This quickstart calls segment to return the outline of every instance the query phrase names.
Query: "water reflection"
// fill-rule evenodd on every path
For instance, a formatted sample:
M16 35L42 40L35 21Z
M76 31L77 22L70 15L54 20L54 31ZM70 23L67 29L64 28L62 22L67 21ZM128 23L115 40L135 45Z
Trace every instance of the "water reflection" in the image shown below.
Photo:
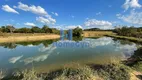
M23 57L23 55L15 57L13 57L9 59L9 62L14 64L15 63Z
M122 51L120 52L125 55L122 57L126 58L131 57L129 56L133 55L134 51L137 50L137 45L136 44L129 41L119 40L114 40L113 38L107 37L102 37L104 38L94 39L89 39L89 38L82 40L84 41L88 41L92 44L92 48L103 46L108 46L109 47L113 46L114 49L112 50L116 50L113 52L115 53L115 51Z
M129 58L132 54L133 56L134 51L137 50L137 44L127 41L120 40L116 40L112 38L108 37L103 37L101 38L94 39L90 38L84 38L80 41L80 39L78 40L72 41L70 42L89 42L91 46L89 47L58 47L54 46L53 42L63 42L61 43L67 42L67 40L63 41L55 40L51 40L32 42L28 42L12 43L8 43L0 44L0 61L2 62L0 65L0 69L1 67L8 68L13 68L17 67L18 68L28 66L33 63L35 67L41 67L48 66L48 68L51 64L55 66L51 68L57 67L60 65L68 63L74 61L72 62L85 63L92 62L97 64L102 63L108 63L106 62L114 57L118 57L116 58L122 59ZM6 51L10 49L15 49L11 51Z
M11 43L0 43L0 46L6 48L10 49L14 49L18 46L17 45L27 46L30 47L37 46L41 44L42 44L46 47L48 47L48 45L53 43L54 42L59 40L57 38L56 40L52 40L38 41L29 42L25 42Z

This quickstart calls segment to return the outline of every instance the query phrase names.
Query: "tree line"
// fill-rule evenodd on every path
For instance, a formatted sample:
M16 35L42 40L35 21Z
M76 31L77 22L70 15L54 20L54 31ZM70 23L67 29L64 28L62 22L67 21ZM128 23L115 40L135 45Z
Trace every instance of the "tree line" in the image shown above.
M40 28L36 26L29 28L23 27L25 28L16 28L13 26L9 25L7 26L3 26L0 28L0 32L5 33L52 33L59 34L59 30L58 30L54 28L49 28L49 26L45 25L41 28Z
M132 26L132 27L123 26L122 28L117 28L112 31L116 33L119 35L124 36L133 37L142 38L142 27L136 27Z

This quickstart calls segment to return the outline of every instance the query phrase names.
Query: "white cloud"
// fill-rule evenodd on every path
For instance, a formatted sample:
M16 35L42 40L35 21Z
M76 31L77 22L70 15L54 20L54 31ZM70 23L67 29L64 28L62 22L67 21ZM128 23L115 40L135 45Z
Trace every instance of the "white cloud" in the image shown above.
M42 23L47 24L52 24L56 23L56 21L53 17L52 19L52 16L48 14L45 10L45 9L40 6L30 5L30 6L26 4L24 4L20 2L18 4L20 5L16 6L12 6L15 8L22 9L20 10L27 11L38 15L41 17L37 17L36 20ZM59 15L57 13L53 13L57 16ZM46 18L45 19L45 17L46 17Z
M29 26L37 26L33 23L26 22L25 24L24 22L24 25Z
M59 16L58 13L54 12L51 13L55 15L55 16Z
M45 10L45 9L40 6L37 6L33 5L29 6L20 2L18 3L19 5L18 6L14 6L14 8L16 8L20 9L24 11L28 11L38 15L43 16L48 15L48 14Z
M50 17L44 18L46 17L38 17L35 19L39 22L46 24L55 24L56 22L56 20L49 16Z
M2 10L5 10L3 11L14 13L19 14L19 12L18 12L14 9L12 8L8 5L2 5Z
M118 19L120 19L124 21L129 23L138 25L142 25L142 12L137 12L133 10L132 10L129 15L125 15L117 14Z
M99 12L97 13L95 14L97 15L101 15L103 13Z
M123 3L123 7L126 11L127 10L130 8L140 8L142 6L137 2L140 0L126 0L124 4Z
M66 26L65 29L74 29L78 27L82 29L84 28L80 25L69 25L71 26Z
M112 29L113 27L112 28L112 23L108 21L100 20L92 19L87 20L84 24L84 26L86 26L88 28L94 28L107 29Z
M84 28L80 25L55 25L51 27L56 28L60 30L63 29L64 30L73 29L78 27L82 29Z

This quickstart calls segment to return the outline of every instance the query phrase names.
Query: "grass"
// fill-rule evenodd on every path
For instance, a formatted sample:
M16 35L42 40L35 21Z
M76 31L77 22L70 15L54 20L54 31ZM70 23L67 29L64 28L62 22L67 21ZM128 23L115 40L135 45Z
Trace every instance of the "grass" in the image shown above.
M53 71L46 73L35 73L37 72L33 69L29 70L25 70L21 72L17 72L13 74L12 75L12 76L8 78L4 78L1 80L130 80L130 70L127 66L118 64L115 64L111 63L113 64L99 65L94 65L82 66L78 66L78 64L76 68L68 67Z
M55 34L51 34L39 33L31 34L33 33L26 33L28 34L22 33L11 33L13 34L7 33L0 33L0 43L4 43L7 42L5 43L10 42L17 42L30 41L39 41L43 40L56 39L60 38L60 35Z
M94 72L91 68L87 67L81 67L77 69L70 68L66 68L63 70L63 74L62 72L61 75L55 78L54 80L101 80L103 79L99 78L100 77L96 74Z
M49 33L0 33L0 37L8 37L15 36L13 37L24 36L33 36L46 35L53 35Z
M126 62L127 65L131 67L135 70L139 72L142 72L142 47L140 48L136 51L135 51L134 55L129 58Z
M142 72L142 61L138 61L140 62L137 62L133 65L132 66L133 69L137 71Z
M122 36L116 35L112 34L114 35L106 35L106 36L115 38L119 39L128 40L133 42L142 43L142 38L138 38L132 37Z
M83 36L86 37L102 37L102 36L114 34L112 31L84 31L83 34L84 32Z

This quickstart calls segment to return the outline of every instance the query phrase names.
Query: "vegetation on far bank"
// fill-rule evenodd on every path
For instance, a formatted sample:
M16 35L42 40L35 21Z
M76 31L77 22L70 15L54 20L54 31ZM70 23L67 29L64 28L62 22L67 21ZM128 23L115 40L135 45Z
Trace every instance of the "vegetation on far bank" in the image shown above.
M111 35L115 34L111 31L83 31L84 34L82 35L85 37L102 37L106 35Z
M130 27L125 26L121 28L117 28L112 31L118 34L117 35L123 36L134 37L138 38L142 38L142 27L132 27L134 26Z
M138 43L142 43L142 38L131 37L125 36L121 36L114 34L110 34L112 35L104 35L106 36L115 38L120 39L127 40Z
M5 33L50 33L59 34L59 30L58 30L55 28L50 28L49 26L45 25L41 28L40 28L36 26L34 26L30 28L22 27L24 28L16 28L13 26L9 25L7 26L3 26L0 28L0 32Z

